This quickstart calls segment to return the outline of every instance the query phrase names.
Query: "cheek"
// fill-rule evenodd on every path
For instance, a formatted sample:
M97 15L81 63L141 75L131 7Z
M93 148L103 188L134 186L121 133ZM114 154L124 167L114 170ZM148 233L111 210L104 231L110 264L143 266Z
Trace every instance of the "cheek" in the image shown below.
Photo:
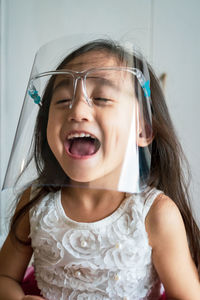
M103 124L102 123L103 133L104 147L105 151L112 151L114 155L115 152L119 153L124 153L127 144L130 131L131 125L133 121L133 105L128 104L125 106L118 106L120 107L111 114L107 114L103 115L105 116Z
M47 140L50 147L53 152L55 152L57 147L59 146L58 139L60 136L60 125L61 123L58 118L53 112L51 109L49 112L47 127Z
M135 139L135 129L136 131L135 124L136 120L135 119L135 108L132 101L130 103L126 103L122 109L123 109L123 113L120 114L118 120L118 145L122 148L123 154L125 150L126 150L129 139Z

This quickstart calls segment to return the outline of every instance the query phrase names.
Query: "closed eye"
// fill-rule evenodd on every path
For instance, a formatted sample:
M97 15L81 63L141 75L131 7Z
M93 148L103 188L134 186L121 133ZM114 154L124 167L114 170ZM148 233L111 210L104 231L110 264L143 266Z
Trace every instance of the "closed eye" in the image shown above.
M56 87L56 89L54 90L52 99L55 104L55 105L64 104L68 104L72 101L71 97L72 99L72 93L71 89L66 88L62 87Z
M105 98L101 97L98 97L94 98L94 100L101 101L109 101L110 99Z
M102 103L106 104L107 103L111 102L112 100L107 98L99 97L94 97L96 98L91 99L98 104L99 102L99 104Z
M61 104L66 103L67 105L70 101L71 103L71 99L59 99L61 100L57 100L56 103L57 104Z

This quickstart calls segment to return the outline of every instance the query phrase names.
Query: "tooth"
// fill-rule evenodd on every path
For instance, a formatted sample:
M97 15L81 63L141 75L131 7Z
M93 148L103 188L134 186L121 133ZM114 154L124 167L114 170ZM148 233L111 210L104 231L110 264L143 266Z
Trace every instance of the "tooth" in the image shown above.
M83 133L76 133L72 134L74 133L70 134L69 133L68 139L70 139L82 137L89 137L95 139L94 137L87 133L81 132Z
M88 136L84 133L82 133L78 136L83 137Z

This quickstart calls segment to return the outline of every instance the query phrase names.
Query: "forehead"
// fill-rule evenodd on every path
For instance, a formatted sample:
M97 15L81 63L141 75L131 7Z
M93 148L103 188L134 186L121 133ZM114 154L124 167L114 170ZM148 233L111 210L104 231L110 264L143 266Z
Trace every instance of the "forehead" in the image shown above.
M82 71L93 68L106 67L118 66L122 65L114 54L112 54L107 51L89 51L89 52L82 54L75 58L65 65L65 68L68 69L75 71Z

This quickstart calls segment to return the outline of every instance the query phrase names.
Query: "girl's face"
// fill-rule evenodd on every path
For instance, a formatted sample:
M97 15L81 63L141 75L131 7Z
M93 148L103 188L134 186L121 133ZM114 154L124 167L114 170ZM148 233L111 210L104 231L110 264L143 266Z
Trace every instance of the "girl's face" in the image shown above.
M133 90L133 82L130 75L122 76L116 72L112 75L117 88L121 85L123 86L123 91L127 91L127 93L118 92L116 97L107 100L100 97L93 97L93 105L89 106L86 100L82 87L81 78L77 82L74 100L72 108L69 107L69 89L73 88L64 76L57 77L54 84L52 97L49 111L49 115L47 129L47 139L51 149L59 163L71 181L85 183L91 182L98 184L99 181L103 188L109 182L108 186L115 188L117 185L126 150L132 120L133 121L135 97ZM115 67L120 65L115 56L109 56L107 52L92 51L81 55L68 63L64 68L73 71L84 71L92 68ZM95 89L99 89L98 82L95 87L88 84L88 89L92 89L91 94ZM86 80L90 81L90 77Z

